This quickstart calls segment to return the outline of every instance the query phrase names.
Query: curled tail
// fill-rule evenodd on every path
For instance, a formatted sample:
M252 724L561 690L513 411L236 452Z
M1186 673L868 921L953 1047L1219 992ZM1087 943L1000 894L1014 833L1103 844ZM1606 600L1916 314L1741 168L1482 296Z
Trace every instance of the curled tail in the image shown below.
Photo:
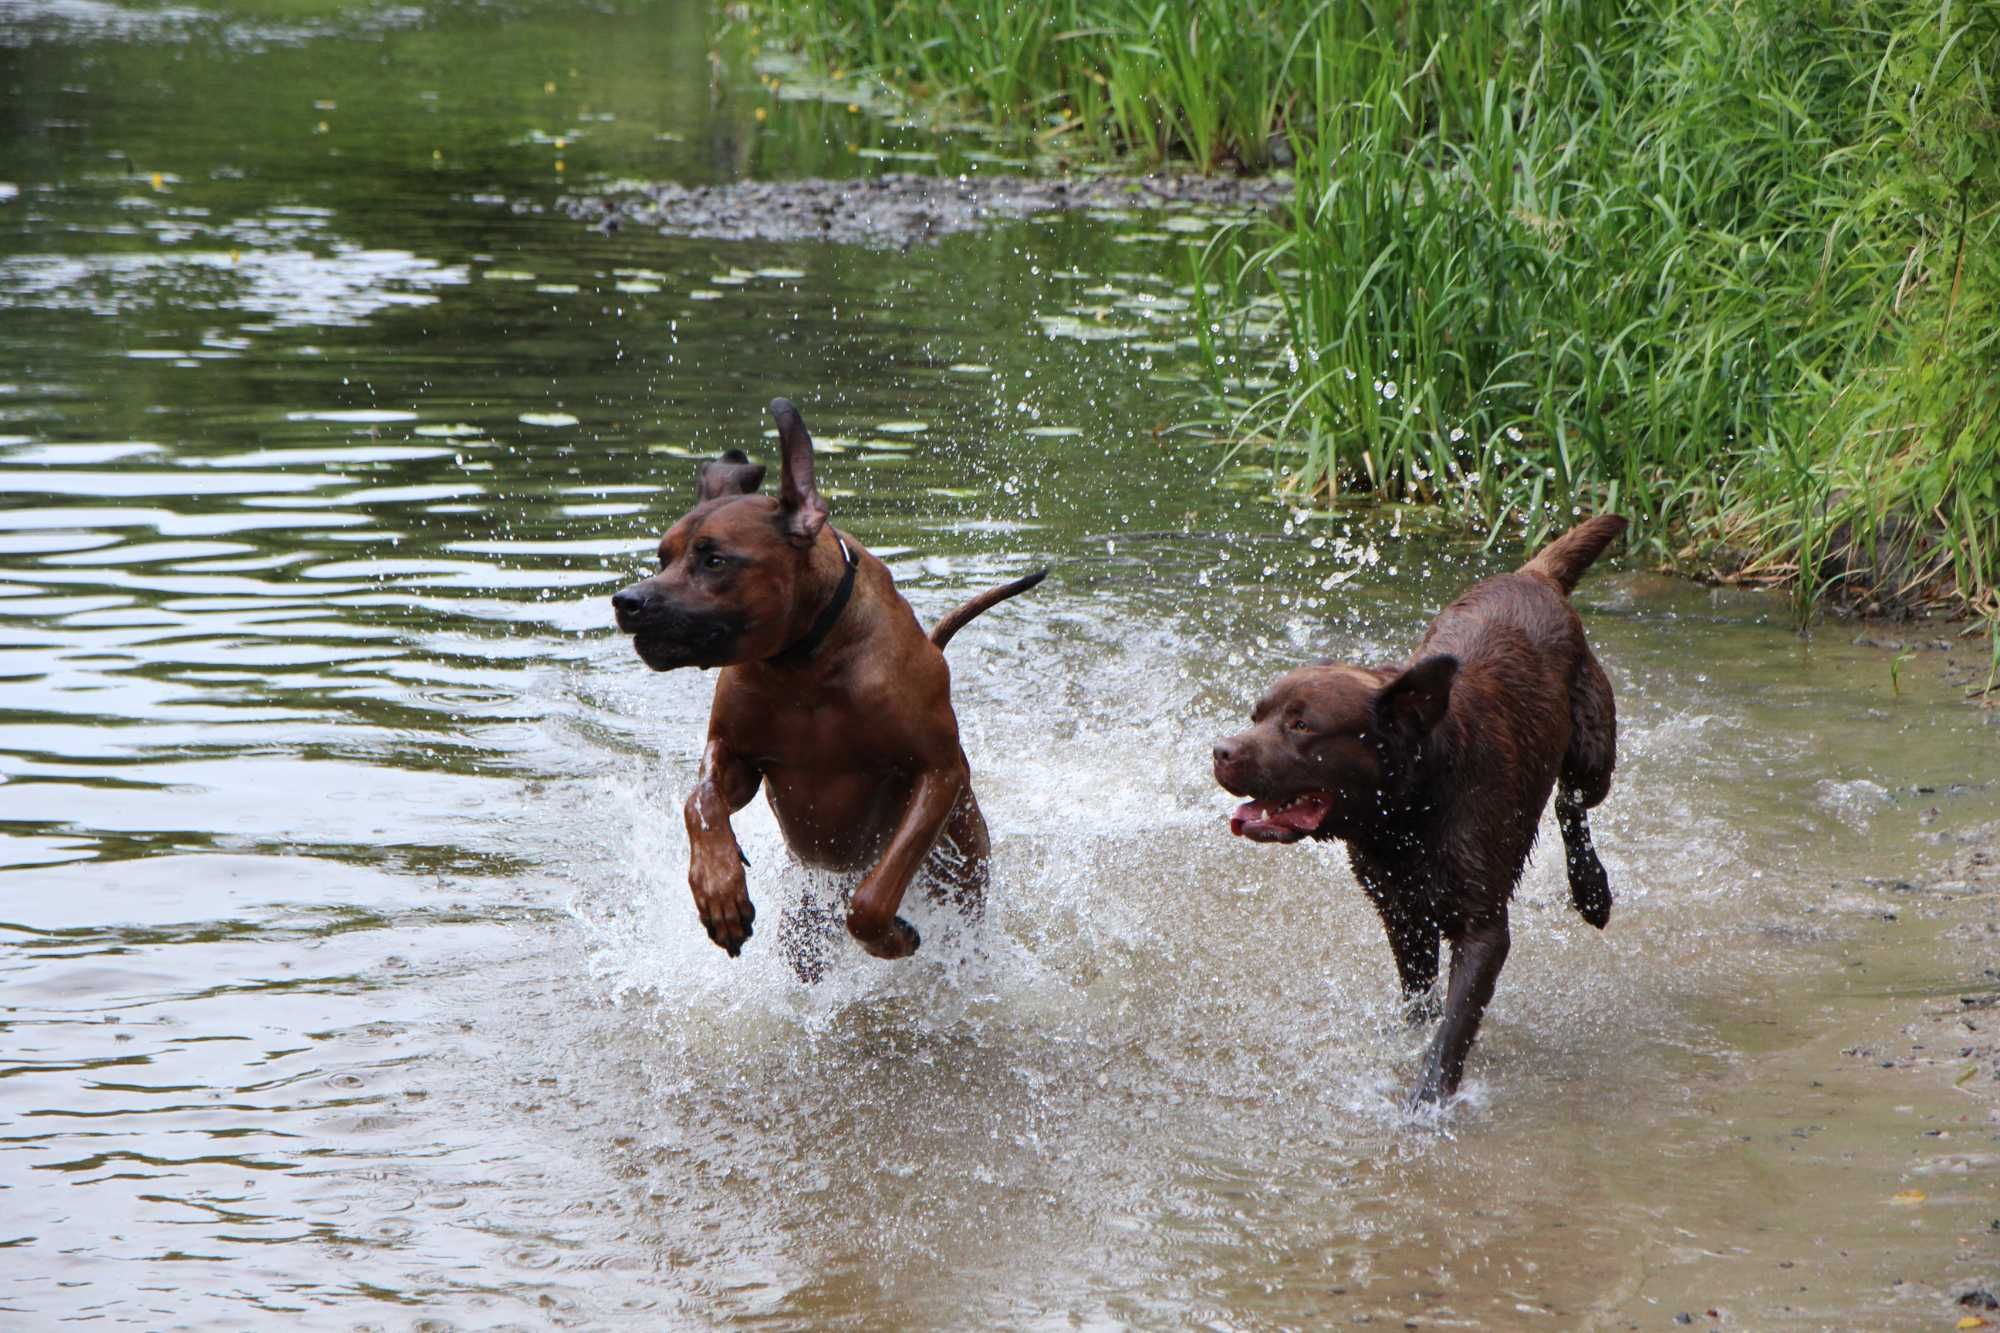
M1540 573L1554 580L1566 594L1573 591L1579 578L1607 547L1623 533L1628 525L1624 517L1612 513L1587 519L1544 548L1522 567L1522 572Z
M930 639L937 648L943 649L958 630L975 618L995 605L1035 586L1047 576L1049 570L1044 568L1014 581L991 588L977 595L941 619L930 633Z

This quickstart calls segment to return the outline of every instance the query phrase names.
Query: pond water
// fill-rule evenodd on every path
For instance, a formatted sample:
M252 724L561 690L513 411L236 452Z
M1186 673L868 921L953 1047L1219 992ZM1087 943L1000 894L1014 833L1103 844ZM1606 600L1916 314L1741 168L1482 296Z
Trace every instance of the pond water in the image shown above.
M2000 815L1992 727L1931 669L1828 632L1800 639L1776 598L1701 590L1611 562L1578 593L1623 713L1619 782L1593 823L1619 902L1603 936L1568 911L1559 857L1543 853L1519 894L1513 955L1452 1116L1425 1129L1397 1111L1420 1042L1395 1022L1389 954L1337 847L1261 849L1230 838L1207 752L1279 669L1319 655L1393 659L1462 583L1515 561L1415 510L1294 519L1209 447L1178 433L1190 223L1112 214L1009 223L907 251L604 234L561 215L559 197L625 177L700 182L873 171L922 140L834 103L781 101L725 54L705 4L157 5L15 0L0 8L0 1201L0 1307L12 1327L87 1321L142 1327L1326 1325L1940 1327L1957 1284L2000 1267L1990 1068L1969 1087L1891 1045L1915 1005L1983 983L1958 939L1967 905L1922 887L1957 835ZM688 900L679 804L695 770L711 678L647 672L610 625L608 601L692 494L693 459L735 444L767 452L763 402L792 396L817 432L834 520L885 558L927 621L984 585L1046 562L1054 576L953 642L957 708L996 844L993 911L972 931L923 914L920 955L885 966L847 946L827 982L799 986L762 933L735 962L706 942ZM773 915L806 890L760 801L738 819L758 900Z

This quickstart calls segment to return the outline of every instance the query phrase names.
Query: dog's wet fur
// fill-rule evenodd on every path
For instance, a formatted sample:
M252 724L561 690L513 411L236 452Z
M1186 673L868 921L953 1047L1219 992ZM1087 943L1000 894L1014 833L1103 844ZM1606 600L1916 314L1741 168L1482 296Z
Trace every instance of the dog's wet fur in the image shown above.
M1594 927L1606 926L1613 899L1584 814L1605 799L1615 762L1615 708L1608 680L1589 648L1569 596L1580 576L1627 527L1623 517L1603 515L1582 522L1516 571L1478 582L1435 618L1408 663L1389 669L1325 662L1288 671L1255 705L1251 727L1214 745L1214 775L1223 789L1249 799L1231 818L1233 832L1265 843L1331 837L1346 841L1355 875L1382 917L1412 1017L1432 1014L1441 939L1452 942L1452 964L1442 1016L1409 1105L1440 1103L1452 1096L1509 947L1508 907L1553 790L1574 908Z

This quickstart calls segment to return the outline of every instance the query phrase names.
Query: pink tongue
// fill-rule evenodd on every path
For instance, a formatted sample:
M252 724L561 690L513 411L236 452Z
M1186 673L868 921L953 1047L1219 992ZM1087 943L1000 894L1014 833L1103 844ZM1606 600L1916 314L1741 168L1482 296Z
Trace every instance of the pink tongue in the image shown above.
M1232 833L1242 835L1247 827L1256 826L1282 828L1308 835L1320 826L1330 806L1330 798L1322 793L1308 793L1282 805L1261 801L1246 802L1231 815L1230 824Z

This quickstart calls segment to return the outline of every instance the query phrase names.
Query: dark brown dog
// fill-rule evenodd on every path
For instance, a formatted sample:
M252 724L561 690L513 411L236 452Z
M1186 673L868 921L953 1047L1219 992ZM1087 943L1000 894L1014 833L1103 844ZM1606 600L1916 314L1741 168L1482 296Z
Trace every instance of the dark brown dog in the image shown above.
M769 405L782 441L779 497L757 495L765 470L734 450L700 467L697 504L658 543L659 572L613 595L616 619L648 666L663 671L685 666L721 667L698 781L684 808L691 852L690 888L708 936L734 957L751 936L755 914L730 818L764 786L789 848L806 865L864 873L850 900L847 928L870 954L891 960L915 951L919 934L897 914L905 890L926 861L952 900L970 915L980 911L987 881L988 837L960 744L942 649L956 631L984 610L1040 582L1046 570L983 593L945 617L927 637L881 561L827 523L828 509L815 488L811 438L793 405L777 398ZM817 962L793 958L803 977L817 978Z
M1574 907L1595 927L1606 925L1613 899L1583 813L1606 796L1615 762L1615 712L1609 682L1588 647L1568 596L1582 573L1627 526L1623 518L1606 514L1581 523L1516 571L1475 584L1433 621L1407 666L1372 670L1329 662L1291 670L1256 704L1251 728L1214 745L1214 777L1229 792L1252 798L1231 817L1232 832L1258 841L1293 842L1308 836L1346 840L1355 875L1383 918L1412 1017L1423 1016L1437 974L1440 937L1452 943L1452 964L1442 1023L1430 1045L1409 1105L1442 1101L1456 1091L1469 1048L1509 949L1507 911L1553 787Z

